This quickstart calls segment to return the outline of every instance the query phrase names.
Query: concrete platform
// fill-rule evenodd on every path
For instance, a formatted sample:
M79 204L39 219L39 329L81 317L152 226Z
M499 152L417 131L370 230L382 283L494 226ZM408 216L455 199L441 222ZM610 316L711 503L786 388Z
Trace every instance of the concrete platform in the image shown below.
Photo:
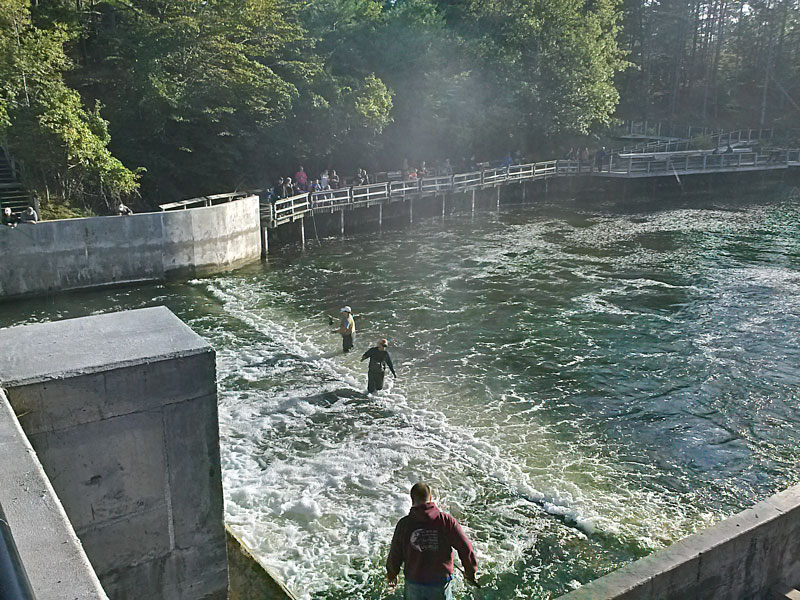
M0 330L0 347L14 350L0 354L0 383L7 388L7 395L107 594L116 600L148 598L221 600L227 593L227 570L218 432L215 351L164 306Z

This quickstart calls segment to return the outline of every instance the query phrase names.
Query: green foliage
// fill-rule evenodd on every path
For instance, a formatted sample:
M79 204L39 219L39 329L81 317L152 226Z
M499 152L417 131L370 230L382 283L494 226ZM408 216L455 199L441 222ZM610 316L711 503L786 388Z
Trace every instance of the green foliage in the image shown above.
M56 200L90 207L111 206L111 202L135 192L137 187L137 175L123 166L108 150L109 137L106 123L100 115L99 103L92 111L85 108L79 94L66 85L63 76L71 64L63 49L69 38L66 27L56 26L47 30L34 27L25 3L15 0L7 0L0 9L0 70L3 83L0 93L0 130L12 154L23 163L24 184L44 197L54 195Z
M546 151L543 139L566 132L584 132L608 122L618 100L612 79L623 65L616 43L618 20L616 0L523 0L472 0L461 2L426 0L318 0L95 0L91 3L51 0L36 5L33 28L22 0L10 3L24 13L31 42L31 65L43 73L36 105L18 111L21 152L42 147L30 169L51 188L49 163L75 176L74 181L58 176L64 196L124 194L136 188L136 176L114 158L143 167L142 194L152 204L198 194L261 185L304 164L310 172L333 167L345 172L363 165L369 169L397 167L405 156L414 161L474 155L495 157L511 149ZM19 85L11 91L5 79L0 86L0 121L8 119L7 98L20 98ZM92 112L85 109L76 89L86 101L100 101ZM71 71L64 47L78 67ZM93 177L98 189L90 190L85 182ZM46 138L61 141L48 147ZM67 71L71 88L62 81Z

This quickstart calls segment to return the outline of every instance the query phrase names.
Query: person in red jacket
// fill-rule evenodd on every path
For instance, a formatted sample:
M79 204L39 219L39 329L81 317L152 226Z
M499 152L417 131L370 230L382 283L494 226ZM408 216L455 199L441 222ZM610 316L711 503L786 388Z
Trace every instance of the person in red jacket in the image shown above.
M456 549L464 569L466 579L476 586L475 577L477 562L473 548L456 519L438 509L432 501L430 486L419 481L411 489L412 506L410 512L397 523L386 564L388 585L392 588L396 587L400 568L404 563L405 585L404 599L409 600L453 600L452 582L453 568L452 548Z

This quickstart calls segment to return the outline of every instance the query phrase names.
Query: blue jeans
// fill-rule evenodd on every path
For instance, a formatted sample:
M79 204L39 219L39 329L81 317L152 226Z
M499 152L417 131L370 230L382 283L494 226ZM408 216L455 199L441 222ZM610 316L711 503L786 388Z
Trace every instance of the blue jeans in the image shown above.
M404 590L404 600L454 600L453 590L454 582L452 578L449 581L439 585L434 584L430 585L419 584L406 580Z

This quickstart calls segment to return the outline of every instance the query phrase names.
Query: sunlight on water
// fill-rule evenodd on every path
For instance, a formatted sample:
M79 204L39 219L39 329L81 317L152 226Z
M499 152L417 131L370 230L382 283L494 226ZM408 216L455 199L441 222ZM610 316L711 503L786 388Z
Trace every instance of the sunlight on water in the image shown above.
M216 347L218 367L226 520L301 598L386 598L382 567L395 522L409 510L408 488L420 478L433 484L440 505L457 516L476 545L486 598L546 598L566 591L710 524L797 480L800 362L800 208L777 197L770 203L714 200L706 206L545 204L521 207L475 220L456 217L416 224L414 229L325 242L302 253L286 250L259 264L225 275L180 284L71 297L0 308L2 320L16 323L165 303ZM379 337L388 337L399 377L374 397L365 395L366 369L359 356ZM354 307L359 332L355 352L344 356L327 317L346 303Z

